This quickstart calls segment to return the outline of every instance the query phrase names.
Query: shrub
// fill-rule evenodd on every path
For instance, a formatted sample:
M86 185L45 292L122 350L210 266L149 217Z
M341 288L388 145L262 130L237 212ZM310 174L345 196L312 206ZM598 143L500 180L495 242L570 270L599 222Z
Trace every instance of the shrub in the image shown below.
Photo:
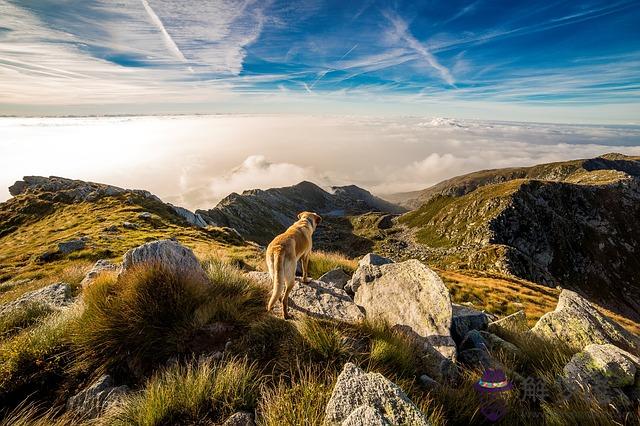
M166 424L197 424L223 420L234 412L242 410L253 410L257 402L260 383L256 367L245 360L231 360L224 364L216 363L209 358L199 358L183 364L175 363L163 369L152 377L141 392L125 399L123 403L107 414L106 424L115 424L148 426Z
M341 268L348 274L352 274L357 267L357 261L350 259L339 253L334 252L312 251L309 259L308 274L312 278L317 279L325 273L336 268Z

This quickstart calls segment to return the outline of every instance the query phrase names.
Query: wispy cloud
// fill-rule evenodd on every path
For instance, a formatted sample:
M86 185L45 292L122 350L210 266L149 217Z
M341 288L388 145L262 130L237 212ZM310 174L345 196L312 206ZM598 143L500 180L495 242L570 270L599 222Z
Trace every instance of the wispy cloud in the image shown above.
M169 34L166 30L161 20L157 15L147 0L141 0L141 1L153 24L158 28L162 35L166 45L170 52L179 60L186 63L187 59L184 56Z

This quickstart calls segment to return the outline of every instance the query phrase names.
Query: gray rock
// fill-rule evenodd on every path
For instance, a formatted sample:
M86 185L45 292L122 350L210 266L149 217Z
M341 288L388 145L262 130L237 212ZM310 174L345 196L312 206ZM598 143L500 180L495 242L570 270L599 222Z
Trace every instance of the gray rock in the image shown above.
M364 268L376 268L375 274L368 276L372 279L358 287L354 300L356 304L364 308L366 316L370 318L383 319L393 326L397 325L410 328L416 335L424 339L445 357L451 360L455 360L456 346L451 336L452 308L449 293L438 275L418 260L413 259L404 262L387 264L380 266L364 266Z
M246 412L236 412L228 418L221 426L255 426L254 417L252 413Z
M123 258L122 270L126 270L135 265L148 263L149 264L158 264L170 270L183 274L188 274L196 278L207 281L206 275L199 261L190 249L172 240L159 240L147 243L126 252Z
M599 345L592 344L585 347L583 351L575 354L563 370L562 383L572 392L581 392L592 395L602 406L612 404L619 408L628 408L632 403L637 401L637 393L633 393L633 389L640 389L640 358L611 344Z
M126 229L130 229L133 230L138 229L138 225L134 223L126 221L121 225Z
M355 409L341 424L341 426L391 426L391 425L378 410L371 406L367 405L363 405Z
M480 334L484 340L490 352L494 355L497 351L507 355L512 358L521 358L523 355L521 350L515 345L489 332L484 331L480 331Z
M452 316L451 335L456 343L460 343L470 330L486 330L489 321L488 317L485 313L469 307L456 304L452 304Z
M512 314L505 317L489 323L487 329L492 333L506 332L519 333L525 333L529 331L527 323L526 315L523 309Z
M429 375L424 374L419 377L419 379L421 384L428 390L434 390L438 388L440 386L438 382L430 377Z
M109 226L104 228L103 231L109 233L118 233L119 231L118 227L115 225L111 225Z
M204 218L200 214L191 212L185 208L177 206L167 203L169 207L171 207L175 213L187 222L192 225L197 227L204 228L208 225Z
M358 266L367 265L379 266L387 264L394 263L395 262L391 259L378 255L374 253L369 253L359 260Z
M490 352L488 343L487 342L482 335L480 331L476 330L470 330L460 345L460 349L458 355L458 360L468 366L485 370L489 368L494 368L498 366L497 362L495 361Z
M369 423L357 423L357 416L353 416L353 412L364 415L373 420L378 419L378 423L371 424L385 424L380 422L380 417L389 424L402 425L429 425L427 418L397 385L388 380L379 373L366 373L352 363L346 363L337 380L331 396L325 410L325 424L329 426L344 425L346 421L353 422L345 424L352 425L367 424ZM373 416L371 409L379 414Z
M354 273L350 280L348 280L344 287L347 292L354 295L360 285L370 282L381 273L377 267L378 266L394 263L393 260L384 257L373 253L369 253L362 258L361 258L358 264L358 268Z
M86 245L85 240L81 239L76 239L78 240L74 240L58 243L58 251L63 254L67 254L76 251L84 249Z
M319 318L333 319L350 322L358 322L365 318L361 310L344 291L331 285L321 281L312 280L307 283L296 283L289 296L289 309L307 315ZM256 281L267 288L271 289L272 283L268 273L255 271L245 274L250 278Z
M138 218L145 220L151 219L152 218L152 214L149 212L141 212L138 216Z
M612 344L620 348L635 354L640 354L640 339L629 332L615 322L599 313L586 299L574 292L565 289L561 292L556 310L543 315L533 328L532 332L544 338L556 338L575 349L580 350L591 344Z
M344 287L350 278L341 268L336 268L322 275L318 280L332 285L340 289L344 289Z
M14 311L25 307L29 305L36 304L42 305L54 310L63 308L71 304L73 300L71 293L71 287L65 283L55 283L37 290L32 291L24 294L17 299L0 306L0 316L9 314Z
M101 259L96 262L92 268L85 276L81 282L81 286L85 287L91 284L93 281L100 273L108 271L118 271L119 266L105 259Z
M116 404L126 395L129 390L128 386L114 386L112 379L109 375L103 375L94 383L71 398L67 402L67 409L76 413L84 418L94 418L98 417L111 407Z

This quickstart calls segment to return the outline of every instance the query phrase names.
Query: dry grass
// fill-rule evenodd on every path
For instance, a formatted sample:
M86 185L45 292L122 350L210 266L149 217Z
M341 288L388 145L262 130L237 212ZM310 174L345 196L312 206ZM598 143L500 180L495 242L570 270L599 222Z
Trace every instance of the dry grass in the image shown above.
M312 251L309 262L309 269L308 273L310 277L317 279L325 273L337 268L341 268L348 274L352 274L357 267L357 261L349 258L337 252Z
M0 316L0 339L5 339L10 336L16 334L25 329L35 324L51 313L52 309L47 305L40 303L29 303L19 308L11 311Z

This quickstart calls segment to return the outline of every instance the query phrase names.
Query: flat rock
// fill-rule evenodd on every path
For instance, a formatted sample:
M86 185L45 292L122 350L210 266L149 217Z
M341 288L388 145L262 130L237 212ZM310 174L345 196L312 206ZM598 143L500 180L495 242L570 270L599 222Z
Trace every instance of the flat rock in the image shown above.
M49 285L40 289L28 292L22 295L17 299L7 303L0 305L0 315L6 315L16 310L21 309L29 305L36 304L43 305L54 310L63 308L71 304L73 300L71 293L71 286L63 282Z
M612 404L620 408L628 408L632 402L637 401L637 394L633 395L632 388L640 389L640 358L611 344L599 345L592 344L585 347L583 351L575 354L563 370L563 384L572 392L584 392L591 395L602 405Z
M318 280L332 285L337 288L344 289L344 287L351 277L340 268L336 268L322 275Z
M289 306L290 310L299 312L313 317L338 320L350 322L356 322L364 319L364 315L360 308L356 305L346 292L322 281L311 280L307 283L296 282L289 296ZM270 288L272 287L272 282L268 273L255 271L245 274L249 277L264 286Z
M571 290L563 290L560 295L556 310L543 315L533 328L532 332L542 337L559 339L574 349L581 350L591 344L612 344L620 348L635 354L640 354L640 339L629 332L612 320L599 313L586 299Z
M483 331L487 329L489 318L485 313L470 307L457 304L452 304L452 316L451 335L456 343L460 343L470 330L475 330Z
M452 307L449 293L438 275L418 260L413 259L404 262L387 264L380 266L365 266L365 268L376 268L375 274L371 275L369 280L358 287L354 299L355 303L365 309L365 313L368 318L385 320L392 326L406 327L425 340L446 358L455 361L456 347L451 335L452 313Z
M207 281L206 275L199 261L190 249L173 240L159 240L147 243L126 252L123 258L122 270L126 270L138 264L158 264L173 271L183 274L189 274Z
M399 387L378 373L366 373L352 363L346 363L337 380L331 396L325 410L325 424L329 426L340 425L385 425L389 424L400 425L429 425L427 418ZM369 418L373 423L362 423L359 419Z
M97 418L113 405L117 403L130 389L126 386L114 386L111 376L107 375L103 375L94 383L71 398L67 402L67 409L76 413L84 418Z

